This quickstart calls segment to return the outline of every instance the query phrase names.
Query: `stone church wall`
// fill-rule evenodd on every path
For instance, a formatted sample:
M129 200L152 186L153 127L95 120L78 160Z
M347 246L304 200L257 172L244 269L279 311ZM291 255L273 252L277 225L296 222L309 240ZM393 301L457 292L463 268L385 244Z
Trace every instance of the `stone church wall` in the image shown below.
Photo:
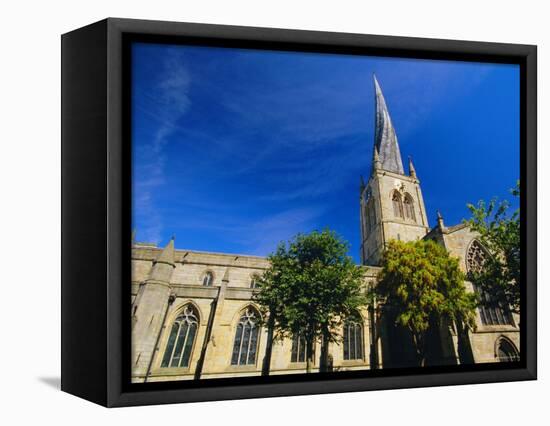
M237 324L244 309L255 304L252 298L254 290L250 288L251 277L261 274L268 265L267 259L259 257L195 252L179 250L175 252L175 267L170 280L171 292L176 297L168 309L147 381L193 380L203 347L214 304L217 300L217 310L212 322L213 327L200 378L209 378L248 376L261 374L267 339L267 331L265 327L261 329L255 365L236 366L230 364ZM199 325L188 368L178 368L160 367L173 322L187 304L192 304L199 318ZM334 370L338 371L369 368L370 350L370 324L367 310L360 312L363 318L363 359L349 361L343 360L343 348L341 344L332 343L329 348L329 352L332 357ZM148 247L135 246L133 253L133 272L132 301L137 300L141 283L148 279L154 259L160 254L161 250ZM273 346L270 374L281 374L304 373L306 367L305 362L291 362L292 339L285 339L281 341L276 341ZM212 287L203 286L203 278L207 270L215 274ZM315 348L315 357L313 371L318 371L321 348L318 342ZM367 272L367 282L373 282L376 268ZM227 280L223 301L218 298L223 284L222 280ZM145 374L133 374L133 381L139 382L144 380Z

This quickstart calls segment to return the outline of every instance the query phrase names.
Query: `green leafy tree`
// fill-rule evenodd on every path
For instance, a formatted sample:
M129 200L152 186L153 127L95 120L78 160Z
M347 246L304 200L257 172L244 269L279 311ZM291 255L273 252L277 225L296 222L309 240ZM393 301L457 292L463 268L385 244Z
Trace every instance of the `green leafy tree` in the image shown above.
M407 328L411 333L416 351L419 365L425 365L426 357L426 339L429 328L434 325L439 326L444 319L455 325L460 333L475 327L475 311L477 300L475 293L467 293L464 284L464 276L459 267L458 259L452 257L442 246L431 240L421 240L406 242L391 240L388 245L382 261L382 269L379 276L380 280L375 291L396 314L396 323Z
M259 291L254 297L261 307L267 322L269 335L264 366L264 374L268 374L268 368L271 355L271 347L274 340L292 337L296 334L304 338L306 345L306 363L307 373L311 372L313 357L313 347L316 342L322 342L321 359L321 370L326 369L328 362L328 342L338 342L340 338L338 330L346 318L354 314L355 310L365 305L366 299L363 284L363 269L355 264L347 254L349 246L333 231L325 230L321 232L315 231L309 234L299 234L289 242L279 244L277 250L269 256L270 266L259 280Z
M509 307L514 313L519 313L520 305L520 215L519 208L510 214L510 203L506 200L499 202L495 197L488 203L482 200L476 205L467 204L473 216L468 222L473 230L478 232L480 241L488 253L483 262L482 267L477 270L468 272L468 278L475 286L492 297L482 299L482 303L488 307L504 306ZM518 180L515 188L510 191L515 197L519 197L520 189Z

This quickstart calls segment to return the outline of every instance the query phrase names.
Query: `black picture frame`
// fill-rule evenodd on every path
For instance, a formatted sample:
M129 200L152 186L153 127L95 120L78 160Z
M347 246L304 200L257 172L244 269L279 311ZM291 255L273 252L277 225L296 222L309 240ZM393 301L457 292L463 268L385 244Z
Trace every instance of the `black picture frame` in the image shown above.
M536 320L537 206L536 192L537 110L537 46L524 45L366 35L109 18L63 35L62 46L62 390L108 407L357 391L511 381L536 379L537 324ZM496 364L397 370L392 371L374 370L364 374L324 373L309 378L288 376L265 378L227 379L185 383L179 382L131 384L129 378L130 323L129 302L131 229L130 218L130 165L128 43L137 40L280 50L285 50L519 64L521 110L520 124L522 272L524 276L521 307L521 361L510 366Z

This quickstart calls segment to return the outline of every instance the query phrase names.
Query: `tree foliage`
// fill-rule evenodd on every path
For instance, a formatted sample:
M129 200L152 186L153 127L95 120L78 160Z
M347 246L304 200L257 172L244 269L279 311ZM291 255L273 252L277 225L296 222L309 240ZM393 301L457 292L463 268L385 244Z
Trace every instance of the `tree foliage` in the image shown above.
M476 206L469 204L467 205L473 216L468 222L473 230L478 232L480 241L489 254L479 271L469 271L468 278L475 286L491 296L482 301L486 306L508 306L514 312L519 313L520 303L520 285L521 281L520 268L520 208L509 214L510 203L506 200L499 202L495 197L488 203L482 200ZM519 197L520 189L518 180L515 188L510 191L515 197Z
M382 267L376 292L396 314L396 323L409 329L412 335L419 362L423 366L426 355L426 335L431 324L441 324L441 320L447 320L461 329L473 329L475 325L475 310L477 302L475 293L467 293L464 284L464 276L459 267L458 259L451 257L444 247L431 240L421 240L406 242L391 240L383 256Z
M269 325L273 332L274 340L289 337L297 333L305 339L308 372L310 372L314 343L323 341L322 358L327 356L328 343L338 341L340 334L338 330L346 318L352 316L356 310L366 303L362 282L363 270L347 255L348 245L333 231L325 230L321 232L315 231L309 234L298 234L291 242L279 244L277 250L269 256L270 266L261 278L259 284L260 289L255 298L271 321Z

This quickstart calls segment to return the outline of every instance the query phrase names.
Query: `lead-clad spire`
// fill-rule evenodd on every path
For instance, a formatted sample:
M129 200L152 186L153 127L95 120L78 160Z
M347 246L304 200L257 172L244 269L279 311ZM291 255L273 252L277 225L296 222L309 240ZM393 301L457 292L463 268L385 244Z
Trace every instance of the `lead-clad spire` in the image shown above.
M382 91L375 75L373 75L375 90L375 146L378 152L380 164L382 169L402 174L404 174L403 166L397 138Z

